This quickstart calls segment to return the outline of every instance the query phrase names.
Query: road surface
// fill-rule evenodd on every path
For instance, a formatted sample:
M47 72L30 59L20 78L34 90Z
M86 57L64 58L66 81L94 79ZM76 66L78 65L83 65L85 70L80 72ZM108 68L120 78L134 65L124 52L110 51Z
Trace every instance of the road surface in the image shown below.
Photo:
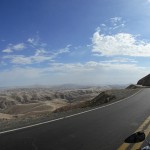
M140 92L134 96L130 98L104 108L100 108L94 111L89 112L79 115L54 122L49 123L30 128L12 132L3 134L0 134L0 150L117 150L127 136L136 131L138 128L145 120L150 114L150 89L145 89Z

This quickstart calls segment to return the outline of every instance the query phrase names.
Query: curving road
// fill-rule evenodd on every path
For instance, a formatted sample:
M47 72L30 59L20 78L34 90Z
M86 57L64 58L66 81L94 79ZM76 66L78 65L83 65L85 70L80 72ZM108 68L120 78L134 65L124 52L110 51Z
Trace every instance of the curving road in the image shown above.
M49 123L30 128L12 132L3 134L0 134L0 150L115 150L123 143L123 139L136 130L142 123L150 114L150 89L145 89L140 92L134 96L128 99L122 101L118 103L89 112L79 115L54 122Z

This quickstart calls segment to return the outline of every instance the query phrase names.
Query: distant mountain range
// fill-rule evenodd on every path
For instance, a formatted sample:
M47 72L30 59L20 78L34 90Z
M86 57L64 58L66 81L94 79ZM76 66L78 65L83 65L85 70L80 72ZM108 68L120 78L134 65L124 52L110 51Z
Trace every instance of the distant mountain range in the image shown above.
M85 85L73 84L69 83L71 84L54 85L42 85L36 84L38 85L23 86L14 86L4 87L0 87L0 90L14 89L27 88L49 88L53 90L69 90L78 89L82 89L97 88L105 88L103 89L108 88L115 88L119 89L117 88L121 89L124 88L128 86L128 84L123 84L107 85L99 85L93 84Z

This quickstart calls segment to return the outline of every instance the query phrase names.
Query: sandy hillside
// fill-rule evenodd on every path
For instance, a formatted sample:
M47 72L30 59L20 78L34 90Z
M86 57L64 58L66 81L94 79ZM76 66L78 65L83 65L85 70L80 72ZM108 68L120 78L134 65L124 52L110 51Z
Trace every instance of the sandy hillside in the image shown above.
M7 120L15 118L13 116L13 115L6 114L2 113L0 113L0 120Z
M73 106L81 102L87 101L91 100L101 93L103 91L107 89L95 87L88 87L90 88L81 89L77 89L67 90L69 89L63 90L59 90L47 88L25 88L13 89L9 89L2 91L0 91L0 107L1 119L15 119L24 117L28 118L29 117L36 117L47 114L50 114L60 108L65 106L70 108L70 103Z
M21 104L19 104L12 106L1 113L1 118L5 118L7 119L6 115L10 116L9 117L9 119L13 119L15 115L15 118L19 117L30 116L30 117L33 116L45 113L50 113L63 106L67 106L68 104L67 102L63 101L60 99L56 99L51 101L46 101L37 103Z

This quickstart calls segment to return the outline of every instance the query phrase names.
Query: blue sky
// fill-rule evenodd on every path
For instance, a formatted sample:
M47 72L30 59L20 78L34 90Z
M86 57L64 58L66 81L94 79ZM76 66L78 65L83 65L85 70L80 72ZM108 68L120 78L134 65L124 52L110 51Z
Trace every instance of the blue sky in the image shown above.
M1 21L0 28L0 86L18 86L39 84L46 85L51 85L68 83L85 84L125 84L136 83L138 79L148 74L150 70L149 64L150 52L150 0L28 0L24 1L16 0L0 0L0 17Z

